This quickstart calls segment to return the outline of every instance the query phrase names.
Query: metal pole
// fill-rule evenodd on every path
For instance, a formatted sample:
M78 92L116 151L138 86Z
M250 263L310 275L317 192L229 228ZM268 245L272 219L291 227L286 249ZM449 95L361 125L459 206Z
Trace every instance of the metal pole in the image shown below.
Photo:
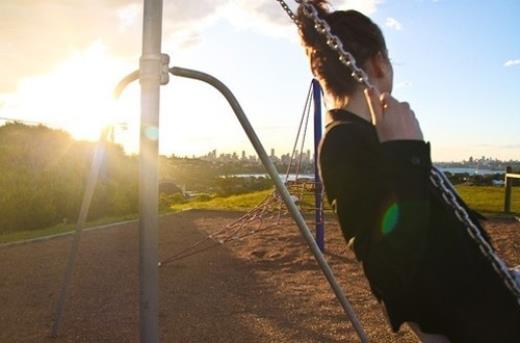
M162 0L144 0L143 31L142 54L140 61L141 109L139 172L139 217L140 259L139 263L140 275L140 339L142 343L154 343L159 342L158 307L158 255L157 251L158 241L158 152L161 69Z
M317 245L300 212L279 176L278 172L266 152L254 130L237 100L229 89L221 82L212 76L198 71L182 68L175 67L170 69L170 73L177 76L201 80L211 85L220 91L230 104L244 130L276 187L294 220L312 252L319 266L323 272L340 303L362 342L368 342L368 338L361 325L353 309L338 283L331 269Z
M313 79L312 83L313 89L314 113L314 159L315 181L315 217L316 241L322 253L325 251L323 210L322 195L322 186L318 168L319 164L318 156L319 154L319 146L322 136L322 134L321 88L317 80Z
M69 254L68 262L66 268L59 297L54 309L54 320L51 335L53 337L57 337L63 319L63 315L66 296L72 277L79 248L81 233L86 221L100 170L104 158L105 150L105 146L109 131L109 128L105 128L102 133L94 151L90 173L87 180L74 235Z
M511 213L511 202L512 182L512 178L509 177L508 174L512 173L512 168L513 167L509 166L506 168L505 181L505 193L504 208L504 212L507 214Z

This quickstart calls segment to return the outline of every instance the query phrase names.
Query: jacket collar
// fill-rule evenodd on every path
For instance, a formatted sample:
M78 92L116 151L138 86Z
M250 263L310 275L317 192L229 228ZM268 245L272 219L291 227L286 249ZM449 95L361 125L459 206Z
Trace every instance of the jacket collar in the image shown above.
M333 109L328 111L328 115L331 120L327 122L326 127L337 121L345 121L361 123L363 124L372 126L372 124L364 119L360 117L352 112L342 109Z

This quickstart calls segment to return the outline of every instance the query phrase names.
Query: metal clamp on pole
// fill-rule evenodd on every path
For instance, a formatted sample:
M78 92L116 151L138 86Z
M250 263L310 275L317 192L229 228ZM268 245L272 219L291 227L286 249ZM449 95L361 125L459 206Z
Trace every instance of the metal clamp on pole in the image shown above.
M170 57L168 54L162 53L161 56L161 61L160 80L160 85L164 85L168 84L169 80L170 73L169 70Z
M139 79L141 83L144 81L159 81L160 85L165 85L169 83L169 71L170 55L162 53L160 54L153 54L143 55L140 59Z

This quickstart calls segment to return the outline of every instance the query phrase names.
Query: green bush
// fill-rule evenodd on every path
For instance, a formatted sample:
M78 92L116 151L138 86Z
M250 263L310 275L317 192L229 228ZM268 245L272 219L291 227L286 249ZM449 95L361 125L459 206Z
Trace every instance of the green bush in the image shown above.
M159 202L159 206L160 210L166 210L170 209L173 205L184 204L188 202L188 200L180 193L171 194L167 194L161 193L160 196Z
M75 141L69 135L62 131L50 129L43 126L31 126L15 123L0 127L0 233L5 233L38 229L64 222L76 222L85 189L87 177L90 171L92 158L96 143ZM89 213L89 219L129 214L137 211L138 186L137 181L137 164L134 158L125 155L121 147L107 143L105 158Z
M194 198L193 201L203 202L212 200L214 198L211 195L207 194L201 194Z

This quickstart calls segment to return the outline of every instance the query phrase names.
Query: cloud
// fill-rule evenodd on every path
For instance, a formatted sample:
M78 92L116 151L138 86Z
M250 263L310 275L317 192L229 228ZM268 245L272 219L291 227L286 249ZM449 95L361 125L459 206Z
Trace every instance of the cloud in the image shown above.
M475 145L478 147L493 148L498 149L520 149L520 144L504 144L500 145L492 144L479 144L481 145Z
M235 0L233 1L228 1L221 8L221 12L217 15L224 18L235 27L242 30L252 30L260 33L279 38L284 38L297 39L296 28L284 11L276 2L267 0L249 1L251 0Z
M400 82L396 84L396 88L407 88L412 86L414 84L410 81L404 81Z
M117 10L117 16L119 20L119 26L120 30L124 31L130 28L138 22L140 13L140 7L137 3L133 3L122 7Z
M505 67L510 67L520 65L520 59L513 59L506 61L504 64Z
M80 1L52 0L43 1L13 0L1 0L0 5L0 39L3 47L0 53L0 63L3 67L0 83L0 92L14 90L19 79L26 76L45 73L63 60L76 52L85 50L94 42L100 39L116 53L122 56L133 56L139 50L140 42L133 37L139 35L140 29L127 27L124 31L120 29L122 21L117 12L134 2L127 0L100 0Z
M385 22L385 26L392 29L397 30L397 31L402 30L402 25L399 21L392 17L388 17Z
M353 9L368 15L372 14L377 11L377 8L379 5L384 3L384 0L337 0L335 1L331 1L333 8L342 10L347 9Z
M4 66L0 83L0 93L15 91L18 81L25 77L46 73L73 54L84 51L96 41L101 41L115 57L135 62L140 55L142 22L142 1L134 0L97 0L81 1L59 0L33 1L29 0L0 0L0 65ZM218 20L224 19L239 29L250 30L275 37L298 40L294 26L276 1L270 0L210 0L182 1L165 1L163 11L163 46L168 49L191 47L202 42L202 32ZM374 13L383 0L331 0L334 9L356 9L368 15ZM288 3L295 11L295 2Z
M94 42L101 41L115 57L122 58L135 63L140 55L142 24L142 2L135 0L98 0L80 1L58 0L35 1L25 0L1 0L0 7L0 65L4 66L0 83L0 93L11 92L15 90L20 80L26 77L43 74L54 68L72 55L86 51ZM181 48L197 44L200 32L209 24L218 11L218 7L231 0L198 0L196 1L169 1L164 3L163 18L163 30L164 44L174 42Z
M221 12L216 14L225 18L233 25L241 29L248 29L275 37L293 39L297 41L298 37L295 33L296 28L279 4L272 0L258 0L254 1L248 0L229 0L220 2L222 3ZM378 5L383 3L383 0L334 0L329 2L333 9L339 10L352 9L357 10L368 15L374 13L377 9ZM296 12L296 7L292 5L292 10Z

